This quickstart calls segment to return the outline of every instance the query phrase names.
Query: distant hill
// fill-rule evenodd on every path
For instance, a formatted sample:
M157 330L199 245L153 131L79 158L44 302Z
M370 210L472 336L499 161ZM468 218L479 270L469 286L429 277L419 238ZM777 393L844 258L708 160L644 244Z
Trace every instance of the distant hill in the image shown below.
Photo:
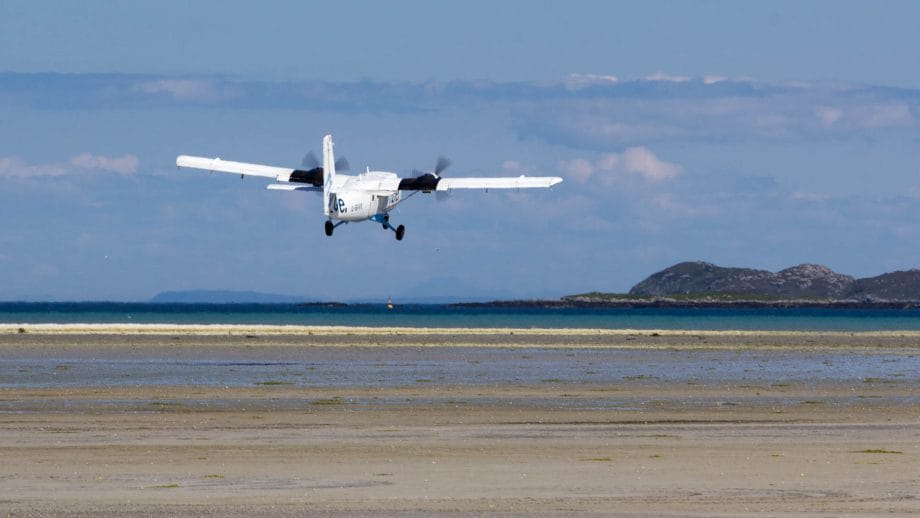
M748 295L754 298L852 300L903 301L920 301L920 270L889 273L866 279L856 279L851 276L837 273L823 265L803 264L776 272L755 269L722 267L706 262L683 262L653 274L629 290L629 297L660 297L696 294L705 296L721 294Z
M302 297L247 291L205 290L190 290L186 291L171 291L161 292L148 301L154 303L195 303L202 304L213 303L217 304L230 303L288 304L310 302L310 300Z
M920 300L920 269L914 269L907 271L899 271L883 274L876 277L857 279L856 295L861 298L872 298L884 300Z

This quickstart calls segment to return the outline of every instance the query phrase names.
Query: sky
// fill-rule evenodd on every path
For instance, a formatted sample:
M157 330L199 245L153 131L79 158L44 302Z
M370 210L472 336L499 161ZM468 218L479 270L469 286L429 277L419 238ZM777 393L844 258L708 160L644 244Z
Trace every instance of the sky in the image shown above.
M166 290L216 289L278 293L322 300L555 297L589 291L624 291L656 271L685 260L777 270L803 263L820 263L856 278L920 267L920 33L920 4L913 2L763 2L347 2L52 2L11 0L0 6L0 300L87 300L142 301ZM446 201L419 194L392 214L392 221L408 228L402 242L372 223L348 224L326 238L320 197L311 193L267 191L264 180L176 169L175 156L183 153L296 168L310 150L318 153L323 134L330 133L355 170L382 169L408 176L413 169L431 169L441 154L454 162L446 174L455 176L558 175L566 180L551 190L452 193Z

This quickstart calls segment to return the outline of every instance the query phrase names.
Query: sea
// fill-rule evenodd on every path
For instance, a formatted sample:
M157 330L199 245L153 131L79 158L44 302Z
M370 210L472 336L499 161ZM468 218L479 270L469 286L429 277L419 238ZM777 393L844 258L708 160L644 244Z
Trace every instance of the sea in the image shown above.
M840 331L848 332L873 331L920 330L920 309L762 308L599 308L473 307L427 304L396 305L391 309L384 304L324 305L282 304L193 304L84 302L70 303L0 302L0 323L11 324L62 323L219 324L458 328L564 328L637 329Z
M597 348L580 349L483 347L411 348L269 348L243 349L206 347L168 350L131 347L98 349L90 346L49 350L42 348L9 349L0 353L0 388L159 386L185 385L230 387L281 384L307 388L570 383L581 384L663 383L729 383L742 384L850 382L860 386L920 386L920 355L907 351L800 350L760 351L755 348L738 350L676 350ZM920 309L677 309L531 308L461 307L446 305L370 305L324 306L284 304L136 304L114 303L0 303L0 324L55 323L250 324L457 328L560 328L839 331L877 331L920 330ZM33 411L46 403L30 399L0 401L0 414ZM576 403L598 409L615 409L635 402L590 398ZM575 404L568 400L559 400L559 406ZM862 403L854 392L854 404Z

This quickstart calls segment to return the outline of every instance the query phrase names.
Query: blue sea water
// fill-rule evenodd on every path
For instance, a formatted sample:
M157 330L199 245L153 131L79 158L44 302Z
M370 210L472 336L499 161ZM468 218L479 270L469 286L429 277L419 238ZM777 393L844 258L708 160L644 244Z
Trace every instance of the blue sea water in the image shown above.
M381 305L316 306L288 304L160 304L138 303L0 303L0 323L108 323L243 324L430 327L467 327L649 329L862 331L885 330L920 330L920 309L852 309L780 308L734 309L660 308L625 309L617 308L523 308L455 307L444 305L397 305L393 310Z

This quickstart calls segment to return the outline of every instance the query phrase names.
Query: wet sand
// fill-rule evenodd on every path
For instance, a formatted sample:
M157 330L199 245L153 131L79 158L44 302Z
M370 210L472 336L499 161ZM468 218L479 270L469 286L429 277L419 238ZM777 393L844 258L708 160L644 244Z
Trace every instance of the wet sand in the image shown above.
M122 329L28 328L21 334L16 327L0 329L0 360L25 369L68 367L68 362L106 360L115 371L152 358L216 358L288 362L312 358L338 362L379 362L384 376L390 376L387 365L407 363L408 356L451 368L458 353L474 361L504 361L503 370L526 367L544 349L552 362L598 362L675 350L685 359L759 351L767 374L749 373L712 379L672 375L675 366L650 355L658 372L643 363L645 375L625 376L619 371L602 378L551 377L514 382L500 377L473 384L416 377L405 383L354 383L319 385L283 379L231 386L191 379L171 385L117 383L58 386L44 376L33 386L16 385L18 369L0 390L0 512L4 515L301 515L452 514L555 515L581 513L644 515L845 514L920 514L920 385L913 367L920 352L918 333L783 333L490 330L371 330L338 328L193 330L185 327ZM815 354L831 362L879 360L905 366L883 379L854 375L816 379L794 369L795 359ZM772 367L770 356L785 355L790 366Z

